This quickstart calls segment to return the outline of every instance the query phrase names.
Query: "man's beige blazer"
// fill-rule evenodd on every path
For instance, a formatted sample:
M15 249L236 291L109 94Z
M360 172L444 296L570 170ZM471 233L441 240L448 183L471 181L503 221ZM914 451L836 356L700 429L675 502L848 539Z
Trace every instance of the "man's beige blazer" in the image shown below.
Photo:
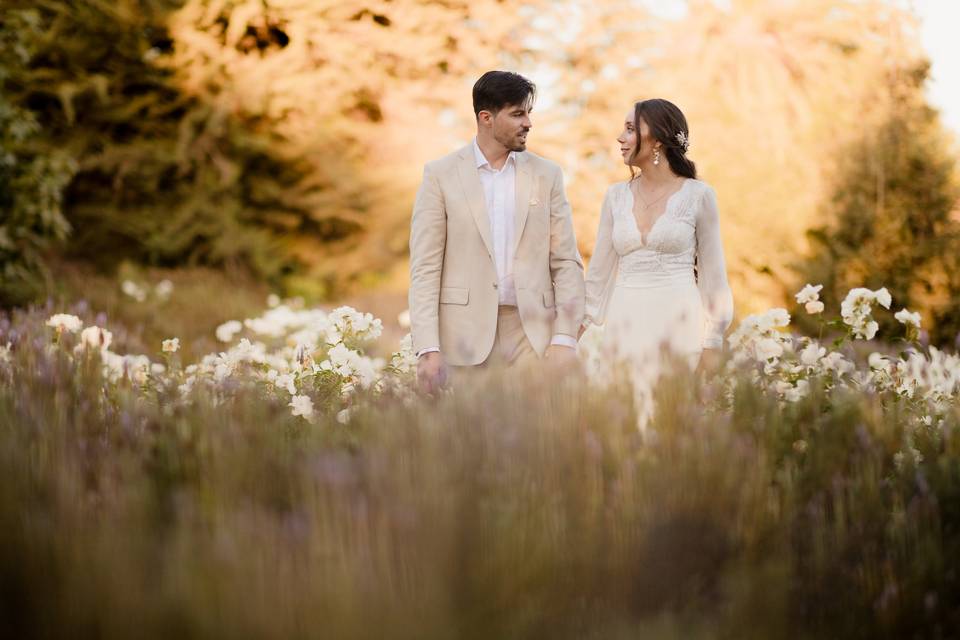
M410 236L411 272L409 303L414 352L438 345L447 363L458 367L483 363L492 350L497 327L499 299L491 228L472 144L425 166L423 180L414 205ZM515 153L516 169L515 247L513 273L519 311L525 335L541 357L555 334L577 337L584 310L584 285L583 266L573 231L571 212L564 190L560 166L529 152Z

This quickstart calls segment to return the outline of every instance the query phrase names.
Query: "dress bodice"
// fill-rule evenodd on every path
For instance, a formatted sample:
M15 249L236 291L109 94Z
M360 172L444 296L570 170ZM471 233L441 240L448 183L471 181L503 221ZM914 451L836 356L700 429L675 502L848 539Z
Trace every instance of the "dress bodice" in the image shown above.
M722 336L733 317L733 300L727 280L715 192L706 182L689 178L668 198L663 212L644 237L638 228L633 211L633 195L627 182L619 182L609 187L603 203L595 250L590 262L586 278L586 323L603 324L607 305L614 288L696 287L699 291L708 325L703 345L714 349L722 345ZM656 313L656 309L647 309L646 313Z
M610 209L613 221L612 244L619 257L618 281L628 286L658 286L667 282L682 283L694 283L694 268L696 253L696 227L695 206L702 193L697 186L704 184L692 179L686 179L676 192L669 197L662 213L654 222L644 238L640 231L633 213L634 198L627 182L617 183L610 191Z

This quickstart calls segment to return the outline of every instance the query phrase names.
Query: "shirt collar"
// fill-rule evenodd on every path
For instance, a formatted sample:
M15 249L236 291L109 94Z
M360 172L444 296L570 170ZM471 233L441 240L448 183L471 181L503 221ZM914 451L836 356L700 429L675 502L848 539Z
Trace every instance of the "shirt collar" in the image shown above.
M480 148L476 138L473 138L473 144L476 167L479 168L486 166L493 170L484 154ZM512 150L508 155L502 171L510 162L516 162L516 154Z

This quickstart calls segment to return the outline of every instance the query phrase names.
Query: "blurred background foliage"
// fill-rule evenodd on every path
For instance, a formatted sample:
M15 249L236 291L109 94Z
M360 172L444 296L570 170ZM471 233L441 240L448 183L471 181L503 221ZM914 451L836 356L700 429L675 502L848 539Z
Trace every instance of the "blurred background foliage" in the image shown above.
M85 263L108 275L127 263L153 268L208 266L245 271L275 290L323 301L370 291L402 298L406 287L407 226L422 164L467 142L474 130L469 87L489 68L519 69L540 85L531 149L562 164L582 252L589 257L604 188L625 176L613 139L634 100L661 95L679 104L691 121L693 160L719 193L731 280L740 313L791 302L790 293L812 277L834 292L859 284L886 284L902 304L920 309L935 341L954 341L958 282L950 263L958 252L956 146L924 99L926 61L908 3L891 0L785 0L778 2L690 0L681 16L652 11L655 4L614 0L424 2L419 0L352 2L284 0L3 1L0 110L3 145L2 295L6 306L42 295L63 279L45 274L45 265Z

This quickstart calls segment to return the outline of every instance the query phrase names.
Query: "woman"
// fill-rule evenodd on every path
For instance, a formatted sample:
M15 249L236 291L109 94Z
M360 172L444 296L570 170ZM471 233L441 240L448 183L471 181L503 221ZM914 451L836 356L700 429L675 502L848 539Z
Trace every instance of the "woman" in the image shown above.
M640 421L644 425L652 414L651 390L663 367L664 348L692 366L711 366L723 344L723 335L733 317L733 301L726 274L715 192L709 185L696 179L696 166L687 156L689 131L685 117L675 105L659 98L638 102L628 114L618 139L624 163L631 169L631 180L611 185L604 198L595 249L586 276L586 319L580 335L591 325L605 325L599 348L605 359L624 360L632 374L639 401Z

